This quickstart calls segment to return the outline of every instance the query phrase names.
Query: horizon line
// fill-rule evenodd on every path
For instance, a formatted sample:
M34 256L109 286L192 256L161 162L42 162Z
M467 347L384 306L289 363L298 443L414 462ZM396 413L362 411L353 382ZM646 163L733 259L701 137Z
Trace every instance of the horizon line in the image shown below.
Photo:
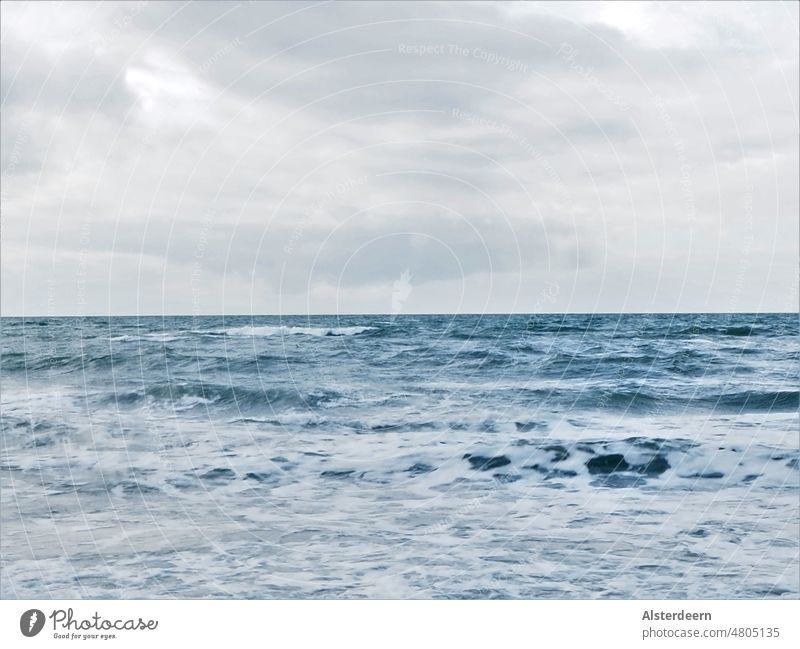
M507 312L497 311L475 312L417 312L395 313L386 312L310 313L214 313L195 314L185 313L121 313L117 314L103 313L79 314L24 314L10 315L0 314L0 318L31 319L58 318L124 318L187 317L192 318L215 317L331 317L382 316L386 317L437 316L483 316L506 315L512 316L559 315L721 315L781 315L792 314L800 316L800 310L783 310L781 311L545 311L529 312L521 311Z

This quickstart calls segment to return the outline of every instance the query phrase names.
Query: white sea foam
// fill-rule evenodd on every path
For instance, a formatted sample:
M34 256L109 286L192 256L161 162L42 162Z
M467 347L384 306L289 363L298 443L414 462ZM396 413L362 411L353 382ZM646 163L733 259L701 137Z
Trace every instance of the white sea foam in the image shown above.
M148 341L171 342L178 340L180 336L176 333L158 332L154 332L150 333L143 333L132 335L120 335L108 337L108 340L112 342L135 342Z

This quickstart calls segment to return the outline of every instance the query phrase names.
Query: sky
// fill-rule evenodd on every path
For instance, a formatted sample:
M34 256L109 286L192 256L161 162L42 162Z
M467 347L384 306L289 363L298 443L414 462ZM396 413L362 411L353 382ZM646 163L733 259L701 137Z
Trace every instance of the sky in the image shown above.
M792 311L798 309L798 3L345 3L172 2L90 3L3 2L1 106L2 315L234 314L567 312Z

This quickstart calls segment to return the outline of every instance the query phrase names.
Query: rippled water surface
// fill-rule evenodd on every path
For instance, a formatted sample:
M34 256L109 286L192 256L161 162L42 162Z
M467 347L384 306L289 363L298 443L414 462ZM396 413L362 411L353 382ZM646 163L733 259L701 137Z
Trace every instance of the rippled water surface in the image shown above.
M0 460L3 565L0 592L3 598L166 597L578 598L605 597L677 598L798 597L799 454L798 445L798 319L796 315L730 315L222 317L2 319L2 456Z

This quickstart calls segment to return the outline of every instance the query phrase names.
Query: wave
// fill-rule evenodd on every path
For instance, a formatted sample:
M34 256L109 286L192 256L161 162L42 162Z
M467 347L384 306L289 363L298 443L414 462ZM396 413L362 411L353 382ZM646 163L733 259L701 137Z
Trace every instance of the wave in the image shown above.
M595 408L643 414L661 414L692 409L712 410L719 412L755 413L762 412L792 412L800 409L800 392L788 390L782 391L744 391L740 392L691 396L687 395L665 395L641 388L637 390L598 390L581 394L574 404L587 409ZM564 397L569 399L569 393L564 393Z
M258 389L218 384L191 382L189 383L163 383L147 386L144 390L122 391L101 395L99 401L106 405L134 407L147 404L160 406L182 411L191 410L199 407L216 409L222 407L236 408L240 411L270 412L288 410L305 410L315 408L343 396L336 391L321 389L309 392L301 392L295 389L274 387Z
M692 440L639 437L617 440L586 440L569 442L550 439L521 439L502 449L485 448L463 454L466 467L476 472L493 472L493 477L505 482L514 481L536 473L545 481L587 476L594 486L629 487L643 485L653 479L690 480L699 486L703 484L711 486L745 484L762 481L778 485L793 484L798 468L798 452L758 445L746 448L702 445ZM429 472L435 470L436 465L426 458L418 462L432 467Z
M100 353L94 356L88 352L83 354L56 354L45 356L20 352L11 354L4 354L0 360L0 365L5 372L29 372L48 371L62 373L66 373L92 369L108 369L123 362L125 358L119 355L113 356L107 353Z
M217 334L222 333L229 336L238 336L263 337L294 335L302 335L319 337L336 336L350 336L359 335L371 331L377 330L377 327L365 326L321 327L312 327L290 326L285 325L277 326L263 325L265 326L245 326L226 329L221 331L205 332L203 333Z
M190 330L186 332L175 331L117 335L107 338L111 342L143 342L152 341L168 343L180 340L185 333L207 336L230 336L263 337L301 335L321 337L332 336L354 336L379 329L373 326L350 326L328 327L277 325L265 325L255 326L249 325L224 329L206 330Z
M734 393L730 393L703 399L703 403L713 405L717 410L727 409L745 412L778 412L795 411L800 408L800 391L787 391L746 391Z
M748 325L739 325L737 326L719 327L697 326L692 326L677 332L678 335L705 335L716 336L720 335L738 337L748 337L756 335L758 332L756 328Z
M641 338L672 338L678 336L719 336L748 337L765 333L765 329L749 325L711 326L698 324L676 329L658 326L648 329L636 329L635 336ZM606 323L590 321L582 324L567 324L556 322L541 322L533 321L527 323L525 327L526 332L531 333L577 334L596 335L599 330L610 335L625 336L632 332L621 322Z
M769 489L796 488L800 464L800 451L762 444L743 446L700 443L691 439L636 436L622 439L599 438L578 440L543 438L519 439L503 446L468 445L457 452L445 447L437 451L408 453L400 450L366 460L363 455L332 454L328 452L303 450L272 457L238 455L235 451L226 456L225 465L207 457L208 462L162 480L158 475L149 476L144 488L164 482L185 490L223 488L237 481L244 481L254 488L282 485L301 476L302 481L339 480L385 484L421 481L427 488L443 491L465 484L491 489L518 482L532 482L561 489L566 481L580 489L580 483L595 488L626 488L645 487L667 489L713 490L754 485ZM71 490L107 489L108 483L91 482L67 485Z

